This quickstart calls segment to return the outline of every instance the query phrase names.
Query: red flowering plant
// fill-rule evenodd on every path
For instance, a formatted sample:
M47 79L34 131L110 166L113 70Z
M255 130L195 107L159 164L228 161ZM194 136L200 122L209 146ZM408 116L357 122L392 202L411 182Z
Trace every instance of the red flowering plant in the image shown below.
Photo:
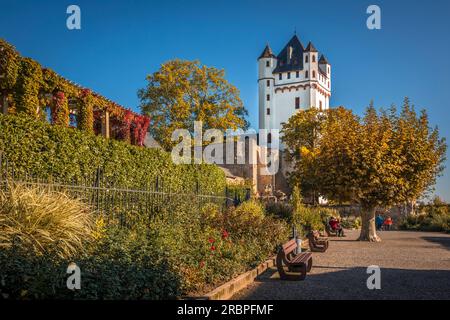
M53 96L52 106L51 111L51 120L52 124L67 126L69 126L69 113L68 100L64 92L60 91L57 91Z

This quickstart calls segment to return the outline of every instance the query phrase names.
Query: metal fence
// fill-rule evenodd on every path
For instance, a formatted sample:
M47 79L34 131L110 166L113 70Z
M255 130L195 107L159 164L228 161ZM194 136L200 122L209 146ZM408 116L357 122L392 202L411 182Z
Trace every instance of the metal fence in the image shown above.
M231 205L236 205L245 200L225 190L223 195L214 195L200 194L198 185L185 192L172 192L170 185L165 184L161 177L156 177L152 183L147 184L144 188L130 189L116 185L104 176L101 168L94 169L92 175L81 179L69 179L52 176L42 178L16 168L13 163L8 161L5 156L0 153L0 189L7 191L12 184L19 184L44 190L64 193L73 198L80 199L91 207L96 213L104 215L107 219L117 219L121 225L126 226L132 223L133 219L145 217L150 218L165 208L172 208L178 204L185 204L191 208L200 208L209 203L217 204L222 211Z

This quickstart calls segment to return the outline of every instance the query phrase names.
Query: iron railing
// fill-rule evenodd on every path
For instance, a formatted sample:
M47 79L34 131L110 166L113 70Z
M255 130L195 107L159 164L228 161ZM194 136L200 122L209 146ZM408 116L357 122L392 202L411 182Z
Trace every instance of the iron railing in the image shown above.
M22 170L18 170L12 162L8 161L4 155L0 153L0 189L6 191L13 184L17 184L52 191L66 193L69 197L80 199L91 207L96 213L104 216L108 219L115 219L125 226L129 224L136 217L152 217L166 208L171 208L175 205L184 203L190 207L196 207L200 208L209 203L215 203L222 211L231 205L236 205L244 200L234 194L229 194L228 190L224 190L223 195L207 194L202 194L198 185L186 188L186 192L173 191L170 185L165 183L161 177L157 177L143 188L132 189L117 185L109 179L104 176L102 168L95 169L91 175L87 177L74 179L61 178L54 175L40 177Z

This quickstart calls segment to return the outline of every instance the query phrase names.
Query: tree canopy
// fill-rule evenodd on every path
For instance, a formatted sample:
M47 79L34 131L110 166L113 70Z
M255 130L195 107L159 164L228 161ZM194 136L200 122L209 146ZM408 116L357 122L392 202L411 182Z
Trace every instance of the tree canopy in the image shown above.
M147 76L148 83L146 87L138 91L138 95L141 101L141 111L151 118L150 132L159 143L166 149L170 149L174 144L171 140L172 132L177 129L187 129L192 133L194 129L194 121L202 121L204 130L212 128L224 130L229 129L246 129L248 124L245 118L248 114L239 96L239 90L224 79L224 71L202 65L197 61L186 61L176 59L163 64L157 72Z
M431 128L425 109L417 114L406 97L400 113L393 106L388 110L377 111L371 103L362 118L355 115L349 110L341 107L321 113L313 109L296 113L283 128L283 140L288 149L288 157L292 157L294 167L292 178L330 200L341 202L346 201L360 204L362 208L362 228L360 240L378 241L374 223L376 207L388 207L417 199L435 184L437 176L442 173L446 150L445 139L439 137L438 128ZM316 132L308 137L305 132L312 129ZM297 129L301 125L305 129Z

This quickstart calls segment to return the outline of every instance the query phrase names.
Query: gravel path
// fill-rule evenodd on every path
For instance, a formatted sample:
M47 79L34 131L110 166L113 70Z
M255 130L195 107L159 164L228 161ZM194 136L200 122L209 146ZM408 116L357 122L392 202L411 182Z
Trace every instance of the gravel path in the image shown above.
M330 238L330 247L326 253L313 253L313 267L305 281L280 281L276 269L270 269L251 285L234 296L233 299L268 299L272 300L283 299L298 299L302 300L311 299L450 299L450 235L441 233L414 232L402 231L389 231L379 232L383 241L379 243L372 243L355 241L360 231L347 231L347 238ZM381 269L381 290L369 290L365 284L369 276L366 272L368 265L378 265Z

